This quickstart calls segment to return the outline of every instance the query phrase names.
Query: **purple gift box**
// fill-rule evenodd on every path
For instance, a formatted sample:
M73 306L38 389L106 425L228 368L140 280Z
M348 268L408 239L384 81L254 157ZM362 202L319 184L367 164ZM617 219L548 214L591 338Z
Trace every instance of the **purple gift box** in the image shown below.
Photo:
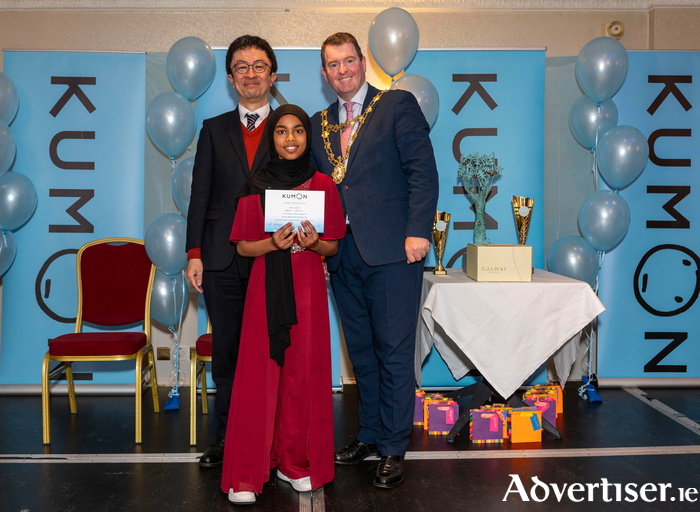
M459 416L459 406L455 403L430 403L428 406L428 431L429 435L447 435L454 425Z
M550 424L556 427L556 401L551 395L535 395L528 397L524 400L527 405L536 408L541 414L543 420L547 420Z
M470 439L474 442L500 442L507 438L507 430L506 413L502 410L486 410L474 409L470 411L471 415L470 428Z

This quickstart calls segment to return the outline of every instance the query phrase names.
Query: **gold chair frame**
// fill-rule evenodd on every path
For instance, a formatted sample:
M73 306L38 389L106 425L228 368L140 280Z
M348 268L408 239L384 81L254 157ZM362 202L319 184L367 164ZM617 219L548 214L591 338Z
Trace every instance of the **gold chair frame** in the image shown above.
M205 362L211 362L212 356L202 356L196 353L196 343L191 356L190 389L190 446L196 445L196 433L197 391L197 386L198 378L201 376L202 415L208 415L207 393L206 378ZM207 333L212 333L211 320L208 321Z
M51 441L50 426L50 400L49 381L53 380L65 370L68 389L70 409L72 414L77 414L77 408L72 371L72 363L82 361L119 361L135 359L135 442L139 445L142 441L142 403L143 379L150 373L154 412L160 413L157 389L157 381L153 348L151 344L151 325L150 312L152 291L156 268L152 263L147 292L144 316L143 329L147 338L146 345L134 354L110 356L52 356L48 350L43 359L42 372L42 408L43 430L43 445L49 445ZM106 243L132 243L144 245L143 240L117 237L96 240L83 245L77 255L78 308L74 333L80 333L82 329L83 298L81 268L80 264L83 252L89 247ZM148 355L148 365L142 370L143 355ZM49 370L51 360L60 362L53 370Z

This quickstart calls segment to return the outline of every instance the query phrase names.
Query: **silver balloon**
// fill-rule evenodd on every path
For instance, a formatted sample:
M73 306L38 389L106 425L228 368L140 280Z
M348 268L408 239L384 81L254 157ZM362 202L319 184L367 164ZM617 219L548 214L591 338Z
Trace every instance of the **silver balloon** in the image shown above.
M14 119L18 110L19 104L19 97L15 86L11 80L4 73L0 72L0 120L7 125L10 125Z
M0 177L0 229L9 230L15 230L24 224L30 219L36 208L38 200L36 189L30 179L21 173L15 172L9 172Z
M596 103L601 103L612 97L623 84L627 74L629 61L626 49L620 42L609 37L599 37L590 41L581 49L576 62L576 77L580 87L587 96Z
M585 282L592 286L594 285L599 269L597 252L590 243L583 238L578 236L565 236L554 243L549 252L548 257L548 268L550 272L562 275Z
M158 270L156 270L151 299L151 317L166 326L172 327L178 323L187 306L189 288L182 272L172 276L166 274Z
M586 148L591 149L595 148L597 143L607 131L616 126L618 121L618 110L613 100L607 100L599 105L583 94L572 106L569 115L569 126L572 133L577 142ZM597 111L600 106L600 112Z
M170 157L175 157L184 151L191 142L196 130L195 113L193 107L185 97L175 92L170 91L158 95L150 103L147 110L146 128L153 143L164 153Z
M12 264L16 256L17 248L15 238L12 232L8 231L4 231L1 233L0 244L0 276L5 274Z
M182 213L187 217L190 200L192 179L192 174L194 163L194 158L192 157L182 161L177 167L173 174L171 185L172 194L176 204Z
M16 153L16 145L13 134L9 128L4 122L0 121L0 175L1 175L8 171L14 161Z
M419 36L419 29L411 14L402 9L394 7L383 11L374 18L369 30L369 46L373 57L384 72L393 77L406 68L413 59L418 48Z
M169 50L166 61L166 68L169 79L175 90L189 100L195 99L202 95L209 87L213 81L216 73L216 63L212 48L204 41L196 37L186 37L177 41Z
M180 215L172 214L163 214L153 220L147 228L144 239L146 251L153 264L165 274L174 275L180 272L187 265L187 255L185 251L186 239L186 221Z
M598 168L603 178L612 189L619 190L629 185L638 178L647 164L649 149L647 140L641 132L632 126L623 125L612 128L600 139L596 152Z
M578 221L579 227L585 239L598 251L607 251L615 247L625 236L629 228L631 217L629 206L622 196L611 191L601 190L589 196L583 204L579 212Z
M439 112L439 98L437 90L433 84L426 78L420 75L414 74L404 76L393 83L390 89L398 89L411 92L416 98L423 113L431 128L434 126Z

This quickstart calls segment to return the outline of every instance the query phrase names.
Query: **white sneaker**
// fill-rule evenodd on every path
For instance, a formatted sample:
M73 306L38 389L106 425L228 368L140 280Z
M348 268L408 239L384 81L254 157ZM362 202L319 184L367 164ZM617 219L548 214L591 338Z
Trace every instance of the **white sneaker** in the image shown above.
M243 491L239 492L234 492L233 489L230 489L228 495L228 500L235 504L241 505L254 504L256 500L254 493L250 492Z
M281 480L290 483L294 489L298 492L309 492L313 491L310 480L309 476L298 479L292 479L283 474L278 468L277 471L277 477Z

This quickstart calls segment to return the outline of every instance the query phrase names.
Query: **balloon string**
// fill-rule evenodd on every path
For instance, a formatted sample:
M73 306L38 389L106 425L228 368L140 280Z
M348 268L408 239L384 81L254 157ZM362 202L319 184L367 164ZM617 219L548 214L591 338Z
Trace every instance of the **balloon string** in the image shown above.
M171 162L171 168L174 173L176 166L176 158L174 157L172 157L170 158Z
M173 349L173 359L174 369L170 376L169 381L173 387L169 393L169 397L179 396L179 387L185 382L185 374L180 370L179 359L179 341L181 333L182 319L182 312L178 316L177 309L176 293L177 281L174 275L170 277L173 284L172 291L173 295L174 311L175 315L178 319L177 323L177 332L173 326L169 326L168 329L173 335L173 341L170 348ZM183 278L184 271L179 272L182 280Z
M599 132L600 121L601 111L601 106L599 103L597 106L596 128L595 147L593 159L594 188L595 192L599 192L599 180L597 162L597 151Z

